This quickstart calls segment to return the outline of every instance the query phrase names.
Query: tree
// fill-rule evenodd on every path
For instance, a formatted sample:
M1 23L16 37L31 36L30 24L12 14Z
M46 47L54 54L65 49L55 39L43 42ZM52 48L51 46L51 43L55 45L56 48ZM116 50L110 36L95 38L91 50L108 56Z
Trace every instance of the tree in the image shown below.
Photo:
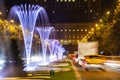
M8 72L4 74L6 75L3 76L8 77L13 77L18 76L19 77L23 76L27 76L27 73L23 71L24 67L22 66L24 65L21 57L20 56L20 50L19 50L17 42L19 40L13 39L11 39L10 44L10 48L11 52L9 52L9 54L7 56L7 60L8 60L4 69L3 68L3 72Z

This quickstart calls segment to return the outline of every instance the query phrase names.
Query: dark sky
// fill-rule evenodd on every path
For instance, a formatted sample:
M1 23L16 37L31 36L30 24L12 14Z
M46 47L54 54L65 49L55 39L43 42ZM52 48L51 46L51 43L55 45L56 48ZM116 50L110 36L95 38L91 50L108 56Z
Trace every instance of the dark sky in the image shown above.
M5 7L7 10L10 10L11 7L15 5L18 5L28 3L31 1L29 0L3 0L4 2L5 3ZM104 12L111 9L111 6L112 8L115 4L115 1L118 1L116 0L101 0L102 2L101 1L103 11L102 9L103 13ZM1 2L2 0L1 0L0 0L0 4ZM10 11L8 11L8 12L9 12Z
M11 7L15 5L28 3L30 1L28 0L4 0L5 6L7 7Z
M29 0L3 0L8 8L9 7L10 7L14 5L21 4L29 3L31 1ZM104 8L111 7L116 0L101 0L102 2L102 7ZM2 0L0 0L0 1L1 1Z
M110 8L115 6L117 0L102 0L102 4L101 2L103 8L106 9L110 9Z

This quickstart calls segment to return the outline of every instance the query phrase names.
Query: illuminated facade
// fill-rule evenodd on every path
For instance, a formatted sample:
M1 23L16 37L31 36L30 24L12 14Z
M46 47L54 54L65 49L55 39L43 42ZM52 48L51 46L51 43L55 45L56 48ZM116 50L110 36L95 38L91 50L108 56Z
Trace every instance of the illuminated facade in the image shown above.
M94 23L72 23L66 24L68 23L60 24L56 24L58 23L54 24L51 24L51 26L54 26L56 30L56 39L60 40L61 43L66 45L71 44L78 44L81 40L89 31L91 27L94 27Z

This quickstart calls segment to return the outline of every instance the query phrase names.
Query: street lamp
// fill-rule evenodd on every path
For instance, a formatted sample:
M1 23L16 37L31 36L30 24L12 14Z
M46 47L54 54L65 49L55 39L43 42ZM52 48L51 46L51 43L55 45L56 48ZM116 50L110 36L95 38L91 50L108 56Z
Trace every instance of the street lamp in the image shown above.
M100 18L99 22L103 22L102 18L101 20Z
M108 12L105 14L109 15L110 13L110 11L106 11Z
M95 24L96 27L98 27L98 24Z
M0 15L2 15L2 12L0 12Z
M10 20L11 23L14 23L14 20Z
M0 10L0 16L2 19L2 12Z
M91 28L91 31L94 31L94 28Z

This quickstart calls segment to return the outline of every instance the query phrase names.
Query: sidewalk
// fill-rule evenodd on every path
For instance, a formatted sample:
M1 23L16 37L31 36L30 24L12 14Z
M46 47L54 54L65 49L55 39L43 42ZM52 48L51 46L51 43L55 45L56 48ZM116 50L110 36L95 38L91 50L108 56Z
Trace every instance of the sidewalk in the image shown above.
M82 80L81 76L78 70L73 63L71 59L70 62L74 71L76 76L76 80Z

